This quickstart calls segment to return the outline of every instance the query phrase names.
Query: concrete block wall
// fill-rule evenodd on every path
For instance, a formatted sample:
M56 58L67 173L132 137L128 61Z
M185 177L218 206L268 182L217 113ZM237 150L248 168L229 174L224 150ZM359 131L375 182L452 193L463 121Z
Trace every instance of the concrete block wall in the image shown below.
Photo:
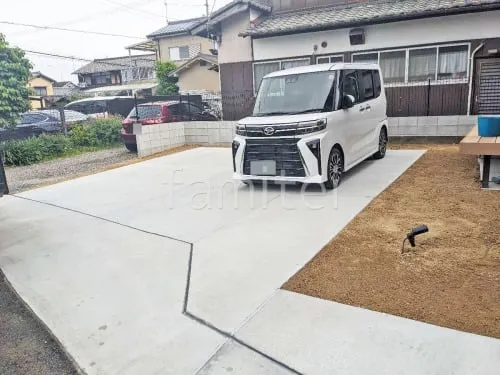
M389 135L402 137L409 136L413 137L416 136L437 136L458 137L465 136L477 123L477 116L424 116L422 117L395 117L389 118Z
M138 153L139 157L147 156L167 150L171 148L178 147L186 144L184 130L184 124L180 122L178 123L167 123L142 126L140 134L136 134L136 138Z
M139 156L141 157L157 153L178 146L193 144L208 146L225 146L230 145L235 133L236 121L222 121L206 122L201 121L197 122L188 122L168 123L142 126L141 134L136 134ZM477 122L477 116L427 116L425 117L397 117L389 118L389 135L403 137L426 136L439 136L456 137L465 136Z

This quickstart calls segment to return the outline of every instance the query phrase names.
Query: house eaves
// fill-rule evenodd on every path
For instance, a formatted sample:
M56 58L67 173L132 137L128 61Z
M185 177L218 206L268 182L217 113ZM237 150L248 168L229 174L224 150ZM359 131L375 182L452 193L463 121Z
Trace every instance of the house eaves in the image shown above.
M500 0L393 0L375 1L371 0L363 3L335 6L310 10L273 14L263 18L239 35L244 37L251 36L256 38L335 29L402 21L484 11L500 9Z
M30 75L29 80L31 80L37 78L42 78L52 83L52 84L56 82L58 82L57 81L45 75L40 72L31 72Z
M270 13L272 9L271 7L264 5L252 0L235 0L219 9L213 13L208 21L208 25L210 28L224 20L227 19L236 14L247 10L251 8L258 10L266 14ZM191 31L192 34L198 34L205 31L207 27L207 19L195 26Z
M189 68L192 64L197 62L201 60L205 61L210 64L215 65L219 64L217 58L211 55L203 54L204 53L200 53L194 57L183 64L169 74L169 76L175 76L179 74L182 71Z

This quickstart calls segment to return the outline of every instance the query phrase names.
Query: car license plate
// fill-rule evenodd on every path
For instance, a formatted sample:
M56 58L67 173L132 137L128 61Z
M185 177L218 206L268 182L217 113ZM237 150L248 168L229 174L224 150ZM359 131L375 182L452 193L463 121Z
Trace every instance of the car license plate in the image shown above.
M262 161L251 161L250 167L251 175L268 176L275 176L276 174L276 161L272 160L264 160Z

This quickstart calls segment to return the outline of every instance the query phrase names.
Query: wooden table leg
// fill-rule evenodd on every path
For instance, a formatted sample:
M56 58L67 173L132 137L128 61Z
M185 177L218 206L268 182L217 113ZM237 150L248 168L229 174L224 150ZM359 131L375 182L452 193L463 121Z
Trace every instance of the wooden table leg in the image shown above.
M482 188L489 188L490 170L490 162L491 156L489 155L484 155L483 158L483 169L482 184Z

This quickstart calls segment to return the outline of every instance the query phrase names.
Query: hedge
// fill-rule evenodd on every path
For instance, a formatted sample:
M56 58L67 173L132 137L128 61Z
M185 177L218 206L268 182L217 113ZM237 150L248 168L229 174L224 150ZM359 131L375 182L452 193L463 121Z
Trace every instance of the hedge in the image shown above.
M0 151L3 152L5 164L10 165L27 165L36 163L45 160L61 156L88 150L109 147L118 144L120 139L121 118L114 117L103 119L97 119L89 124L79 124L73 125L68 135L56 134L43 134L39 136L21 140L13 140L4 142L0 144Z

